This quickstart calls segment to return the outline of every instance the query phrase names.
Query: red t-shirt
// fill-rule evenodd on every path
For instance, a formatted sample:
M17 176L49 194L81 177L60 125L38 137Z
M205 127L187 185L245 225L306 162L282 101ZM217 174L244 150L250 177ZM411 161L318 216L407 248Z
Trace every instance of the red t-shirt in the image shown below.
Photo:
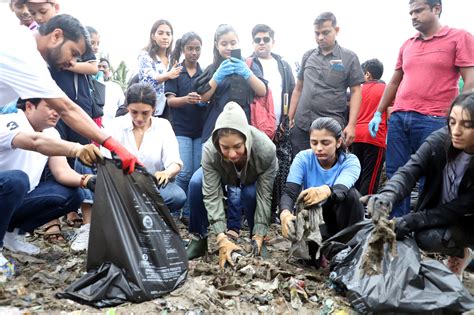
M354 142L360 142L367 143L381 147L386 147L386 135L387 131L386 118L386 111L382 115L382 122L380 123L376 138L372 138L368 129L368 125L374 114L377 108L385 88L385 83L381 81L368 81L362 85L361 91L362 95L362 101L356 124L356 133Z
M459 78L459 67L474 67L474 37L466 31L443 26L433 37L422 39L419 33L405 42L400 49L396 66L396 70L402 70L404 74L396 95L393 111L414 111L425 115L446 116L449 106L458 93L457 83Z

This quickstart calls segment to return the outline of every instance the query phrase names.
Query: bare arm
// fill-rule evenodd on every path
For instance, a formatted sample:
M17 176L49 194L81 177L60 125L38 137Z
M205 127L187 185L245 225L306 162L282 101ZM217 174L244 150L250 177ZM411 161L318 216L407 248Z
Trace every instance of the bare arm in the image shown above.
M293 127L294 123L294 118L297 108L300 96L302 91L303 85L303 80L301 80L297 79L295 87L292 94L289 111L288 115L289 117L290 124L290 128Z
M353 142L355 138L356 123L362 99L361 90L360 85L350 87L351 95L349 105L349 119L348 124L343 131L347 145L350 146Z
M67 70L71 71L76 73L89 75L93 75L97 74L98 70L98 68L97 61L93 60L95 61L83 62L77 62L71 67L67 68Z
M88 139L96 141L98 143L102 144L108 137L80 107L65 96L64 98L54 98L44 99L48 105L54 109L58 113L68 126L70 126L72 129Z
M461 77L463 78L464 84L463 93L472 92L474 91L474 67L461 67L460 70Z
M78 173L71 168L67 162L67 159L63 156L54 156L49 158L48 163L50 169L56 181L61 184L66 186L73 187L79 187L80 185L82 174Z
M181 168L181 166L180 165L176 163L173 163L169 165L169 167L164 171L170 175L170 177L174 177L180 172Z
M38 132L20 132L12 139L12 147L26 150L35 151L47 156L60 156L75 157L75 151L80 144L66 141L52 137L42 133Z
M247 80L247 81L257 96L261 96L261 97L266 95L266 86L264 82L260 80L257 76L253 75Z
M203 94L201 96L202 101L204 102L208 102L214 94L217 88L217 84L215 80L212 78L208 83L211 88Z
M381 100L377 109L378 112L382 113L386 111L387 109L392 103L396 95L399 86L403 78L404 72L400 69L394 71L394 73L389 83L387 84L385 89Z
M198 93L194 92L189 92L187 96L178 97L174 95L168 95L167 98L167 104L171 107L181 107L185 105L198 103L201 101L201 97Z

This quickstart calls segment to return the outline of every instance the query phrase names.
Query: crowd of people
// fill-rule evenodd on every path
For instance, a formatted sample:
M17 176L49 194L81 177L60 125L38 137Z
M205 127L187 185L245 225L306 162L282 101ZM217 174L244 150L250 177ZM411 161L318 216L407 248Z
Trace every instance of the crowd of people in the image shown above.
M334 13L324 11L313 20L316 47L302 54L301 66L295 77L290 64L274 52L275 33L269 25L257 24L251 32L254 51L247 59L240 56L239 36L231 25L220 24L214 33L213 62L204 69L199 63L202 47L201 36L190 31L175 41L172 24L163 18L152 24L147 45L139 51L137 75L124 92L113 80L110 62L105 58L96 58L100 48L100 33L93 27L86 27L69 14L60 14L58 0L10 0L11 12L0 12L0 27L7 31L0 33L0 107L0 212L0 248L34 255L42 250L27 241L25 235L39 229L49 242L65 242L61 232L61 218L78 229L70 247L75 251L87 250L98 162L105 157L119 159L121 168L131 174L138 162L155 176L162 196L172 215L188 227L191 237L187 250L188 260L200 257L207 253L209 230L216 235L220 265L233 264L232 253L239 250L243 216L248 226L254 255L262 255L270 223L280 222L282 236L295 240L297 203L309 208L320 204L325 224L322 233L323 240L363 220L367 214L388 208L394 221L397 238L414 237L421 249L448 255L447 266L460 277L472 259L474 238L470 228L474 210L474 37L467 31L442 25L440 18L442 11L442 0L409 0L409 13L417 33L402 45L392 77L386 85L381 79L385 68L378 59L370 59L361 64L356 53L337 42L339 27ZM289 132L289 139L272 138L254 126L252 111L256 99L269 97L273 98L270 116L276 132ZM90 92L93 79L105 84L105 103L99 108ZM285 144L291 148L289 170L282 167L276 152ZM419 194L416 205L410 205L410 194L417 185ZM367 210L359 200L362 195L372 195ZM389 180L378 187L384 166ZM0 267L9 262L0 249ZM286 178L284 185L275 180L279 175ZM313 247L311 263L318 264ZM463 81L462 92L458 84L459 78Z

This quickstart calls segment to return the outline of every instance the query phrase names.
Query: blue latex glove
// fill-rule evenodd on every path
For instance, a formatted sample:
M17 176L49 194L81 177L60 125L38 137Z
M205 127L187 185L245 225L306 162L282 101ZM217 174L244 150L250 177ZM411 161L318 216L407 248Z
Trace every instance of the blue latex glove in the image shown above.
M232 63L229 59L225 59L227 60L223 61L215 72L212 78L213 78L216 83L219 84L228 76L234 73L235 73L235 67L233 61Z
M245 80L249 79L252 75L253 73L249 68L245 62L234 57L233 56L230 60L234 63L235 73L243 77L244 77Z
M379 128L379 126L382 120L382 115L380 112L376 111L372 119L369 123L368 128L370 133L373 138L375 138Z

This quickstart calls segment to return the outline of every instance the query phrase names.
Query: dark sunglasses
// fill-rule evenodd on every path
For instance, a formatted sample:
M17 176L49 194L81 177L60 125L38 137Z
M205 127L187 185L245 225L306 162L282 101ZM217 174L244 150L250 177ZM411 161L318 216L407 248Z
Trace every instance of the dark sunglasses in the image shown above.
M255 36L254 41L256 44L260 44L263 39L264 44L265 43L266 44L270 42L271 40L271 38L267 36L266 36L262 38L260 37L256 37Z

